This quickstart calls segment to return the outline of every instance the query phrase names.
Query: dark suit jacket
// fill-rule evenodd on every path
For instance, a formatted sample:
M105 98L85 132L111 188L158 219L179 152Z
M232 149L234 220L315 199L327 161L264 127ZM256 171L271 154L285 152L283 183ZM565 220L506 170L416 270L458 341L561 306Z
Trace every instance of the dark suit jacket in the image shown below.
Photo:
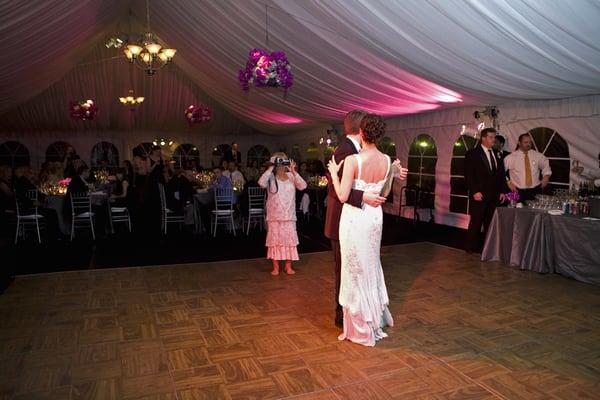
M476 193L481 192L483 196L484 201L499 201L499 194L508 191L505 178L505 171L503 162L499 157L496 151L492 150L495 157L497 167L495 175L493 174L487 157L481 145L479 145L468 151L465 156L465 177L470 199Z
M339 225L343 204L339 200L333 186L329 172L325 172L328 178L328 192L327 209L324 234L328 238L334 240L339 240ZM339 144L334 153L335 159L337 163L345 159L348 155L357 154L356 148L350 139L344 137L344 140ZM360 208L362 205L363 191L356 190L352 189L347 202L351 205ZM341 180L344 165L342 165L338 174Z

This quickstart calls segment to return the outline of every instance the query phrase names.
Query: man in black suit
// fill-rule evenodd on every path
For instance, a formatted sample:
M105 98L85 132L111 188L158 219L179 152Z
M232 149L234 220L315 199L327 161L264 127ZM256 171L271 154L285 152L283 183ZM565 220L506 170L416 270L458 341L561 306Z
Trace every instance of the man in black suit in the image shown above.
M335 322L336 326L343 326L343 311L339 302L339 298L341 271L341 261L339 237L339 224L343 205L338 198L332 183L329 172L326 172L328 179L328 186L327 209L324 233L326 237L330 239L335 262L335 301L336 305ZM368 113L358 110L353 110L347 114L344 120L344 128L346 136L337 147L334 153L336 163L339 163L350 155L357 154L360 149L360 134L359 132L361 120ZM358 208L362 207L363 203L376 207L385 202L386 198L374 194L352 189L346 203ZM343 173L343 163L338 173L341 180Z
M506 184L504 164L497 153L493 148L497 131L493 128L486 128L481 131L481 140L479 145L466 153L465 158L465 178L470 198L469 214L470 218L467 233L465 251L470 252L477 252L480 248L480 232L483 225L485 235L498 203L504 200L504 193L508 191Z
M236 142L232 142L231 146L231 150L225 153L223 158L224 160L229 162L234 161L237 165L241 165L241 154L238 150L238 145Z

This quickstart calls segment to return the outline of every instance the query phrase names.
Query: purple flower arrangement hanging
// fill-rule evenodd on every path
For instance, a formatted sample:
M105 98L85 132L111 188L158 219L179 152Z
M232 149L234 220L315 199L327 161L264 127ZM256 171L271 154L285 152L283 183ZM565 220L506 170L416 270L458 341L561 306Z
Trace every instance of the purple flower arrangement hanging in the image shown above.
M506 199L510 201L511 202L515 202L515 203L519 201L520 197L518 192L512 192L512 191L506 194L505 195Z
M239 81L243 91L248 93L250 88L250 83L257 87L280 87L284 88L284 97L286 97L288 90L293 84L293 77L288 59L283 51L276 51L269 54L266 50L255 48L249 54L245 69L239 70Z
M98 111L96 104L93 100L89 100L81 101L76 102L72 100L69 105L70 117L75 120L93 120L95 117Z
M190 126L196 123L201 123L210 121L212 117L212 110L208 107L201 104L199 105L191 105L187 108L185 112L185 116L186 120Z

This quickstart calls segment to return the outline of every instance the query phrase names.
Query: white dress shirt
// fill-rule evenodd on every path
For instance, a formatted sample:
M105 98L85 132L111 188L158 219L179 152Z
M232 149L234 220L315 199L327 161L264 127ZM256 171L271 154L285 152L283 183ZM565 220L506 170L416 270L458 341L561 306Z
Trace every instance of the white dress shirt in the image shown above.
M528 150L528 156L531 168L532 182L531 186L527 188L525 173L525 153L520 150L516 150L506 157L504 160L505 169L509 172L510 180L518 189L528 189L537 187L540 183L539 174L541 170L542 176L548 176L552 174L548 159L542 154L534 150Z
M482 145L481 146L485 154L491 169L493 170L498 168L498 160L495 156L493 151L492 148L488 148ZM493 162L491 159L491 154L494 158ZM489 151L492 150L491 152Z
M356 149L357 153L359 153L361 149L361 147L359 141L349 136L346 137L350 140L352 140L351 141Z
M237 183L239 185L243 185L245 184L245 180L243 174L238 170L236 170L231 173L230 174L230 178L234 185L234 187Z

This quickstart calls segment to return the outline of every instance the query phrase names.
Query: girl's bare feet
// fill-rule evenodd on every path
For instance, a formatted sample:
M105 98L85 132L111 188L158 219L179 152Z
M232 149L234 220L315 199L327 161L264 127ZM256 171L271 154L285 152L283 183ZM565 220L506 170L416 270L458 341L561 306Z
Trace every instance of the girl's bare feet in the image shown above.
M273 270L271 271L271 275L275 276L279 275L279 262L277 260L273 260L272 264L273 266Z
M285 271L288 275L292 275L296 273L292 268L292 264L291 260L287 261L286 262L285 267Z

